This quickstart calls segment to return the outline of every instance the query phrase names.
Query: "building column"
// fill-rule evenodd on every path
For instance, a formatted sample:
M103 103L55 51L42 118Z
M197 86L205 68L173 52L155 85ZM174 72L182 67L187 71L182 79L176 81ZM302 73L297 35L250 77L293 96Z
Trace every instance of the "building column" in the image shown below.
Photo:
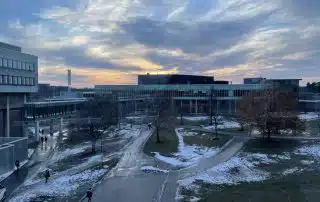
M39 120L35 121L35 133L36 139L38 142L40 138L39 137L39 121L37 121Z
M173 113L174 109L174 100L175 99L171 98L171 110Z
M190 100L189 105L190 109L189 113L192 114L192 100Z
M10 137L10 99L9 95L7 95L6 104L6 137Z
M183 106L183 102L181 98L180 103L180 108L182 111Z
M62 134L63 130L63 118L60 118L59 131L60 134Z
M195 113L198 114L198 103L196 99L195 102Z
M216 112L218 115L219 111L219 100L216 100Z

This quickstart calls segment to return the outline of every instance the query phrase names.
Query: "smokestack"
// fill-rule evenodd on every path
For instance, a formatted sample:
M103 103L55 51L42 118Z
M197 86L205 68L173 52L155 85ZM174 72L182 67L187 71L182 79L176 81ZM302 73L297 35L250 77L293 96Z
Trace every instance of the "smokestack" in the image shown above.
M68 69L68 92L71 92L71 71L72 70Z

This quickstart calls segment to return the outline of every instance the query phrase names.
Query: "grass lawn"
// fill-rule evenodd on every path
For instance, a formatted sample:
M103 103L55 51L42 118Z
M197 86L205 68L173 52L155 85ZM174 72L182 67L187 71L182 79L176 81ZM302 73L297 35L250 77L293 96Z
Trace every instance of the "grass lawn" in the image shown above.
M170 156L174 153L178 151L178 138L175 132L174 128L170 129L162 129L159 131L161 143L156 143L156 132L154 132L147 142L144 148L144 152L149 155L153 156L153 153L151 152L159 152L161 155L166 156Z
M309 133L310 131L310 135L315 136L319 136L320 134L320 120L309 120L311 121L306 121L306 129Z
M289 140L285 140L269 142L259 139L253 139L248 142L240 153L240 157L244 157L249 154L257 153L271 155L282 155L285 153L291 157L287 159L278 160L274 163L262 163L257 165L257 169L267 172L269 176L266 180L257 182L241 182L229 185L225 184L211 184L200 181L196 181L192 189L182 188L180 194L184 197L179 201L190 201L195 198L200 199L196 201L211 201L228 202L232 201L241 202L255 201L264 202L273 202L277 201L286 202L299 202L306 201L315 202L319 201L320 193L320 177L319 173L320 159L309 155L302 155L296 152L296 149L304 146L319 145L318 141L301 142ZM299 169L299 171L284 175L284 171L293 168ZM315 161L311 164L302 164L301 160Z

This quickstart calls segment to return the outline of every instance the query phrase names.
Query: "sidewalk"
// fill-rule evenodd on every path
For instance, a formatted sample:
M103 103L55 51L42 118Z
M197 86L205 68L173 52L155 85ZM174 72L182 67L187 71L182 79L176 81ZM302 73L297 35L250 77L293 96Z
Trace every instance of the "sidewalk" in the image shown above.
M42 143L44 144L39 143L35 149L33 154L27 163L24 164L18 171L16 170L10 175L8 177L1 181L1 184L6 187L8 196L18 187L23 183L25 179L32 175L36 173L36 172L42 164L44 162L49 158L52 156L55 147L57 142L56 136L52 137L48 135L48 139L47 143Z

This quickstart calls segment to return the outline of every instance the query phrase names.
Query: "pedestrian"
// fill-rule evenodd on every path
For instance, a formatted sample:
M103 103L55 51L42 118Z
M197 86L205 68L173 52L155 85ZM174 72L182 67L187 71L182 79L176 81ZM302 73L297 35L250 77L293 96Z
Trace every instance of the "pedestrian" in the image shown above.
M151 123L148 123L148 127L150 131L151 128Z
M19 170L20 166L20 162L21 161L17 160L15 162L16 169Z
M50 176L50 173L48 169L45 171L45 176L44 174L45 178L45 183L47 183Z
M41 139L41 143L45 142L44 141L44 139L42 135L40 138Z
M88 198L88 202L91 202L92 196L93 195L92 188L89 188L87 192L86 197Z
M47 136L45 136L44 140L46 143L48 139Z

